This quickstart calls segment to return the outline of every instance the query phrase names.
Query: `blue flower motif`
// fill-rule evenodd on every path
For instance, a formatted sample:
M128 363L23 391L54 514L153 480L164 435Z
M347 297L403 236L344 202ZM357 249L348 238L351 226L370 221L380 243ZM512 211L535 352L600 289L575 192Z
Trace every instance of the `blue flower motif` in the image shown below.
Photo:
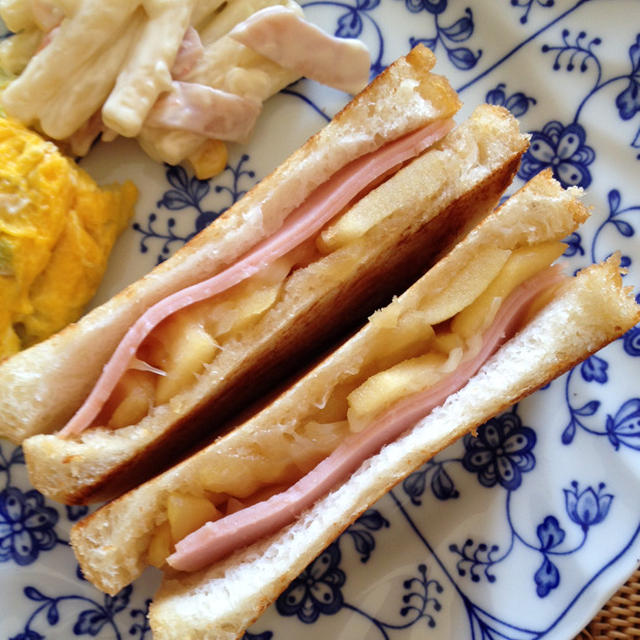
M52 549L58 542L54 529L59 516L56 510L44 505L44 497L37 491L31 490L26 493L15 487L8 487L0 493L0 563L12 559L19 565L24 566L33 562L37 559L40 552Z
M340 588L345 583L345 573L338 568L341 559L341 555L338 545L334 543L315 559L291 584L277 600L276 607L279 613L284 616L297 615L302 622L309 624L315 622L321 613L329 615L337 613L343 605L343 595Z
M581 364L580 370L583 378L586 382L594 381L604 385L608 379L607 373L608 365L607 361L597 356L593 355Z
M597 494L591 486L580 492L578 483L574 481L571 483L572 489L564 489L566 510L571 520L580 525L585 532L592 526L601 522L605 519L609 511L613 498L612 494L603 493L605 483L599 483Z
M640 34L637 34L635 43L629 48L629 55L631 62L631 71L629 75L629 85L616 97L616 105L618 109L620 117L624 120L630 120L640 109Z
M605 427L608 438L617 451L621 444L636 450L640 450L640 398L633 398L624 402L618 411L615 416L607 415Z
M635 357L640 356L640 327L635 327L625 333L622 339L624 351L629 355Z
M546 555L544 555L542 564L534 575L534 581L536 584L536 592L539 597L542 598L546 597L549 593L559 585L560 577L558 569L549 559Z
M555 176L565 187L574 186L588 187L592 180L590 172L587 168L595 158L595 153L592 148L585 144L586 134L582 126L575 122L565 126L560 121L550 121L539 131L532 132L531 144L529 149L524 156L518 175L524 180L528 180L545 168L551 168Z
M536 104L536 100L532 97L527 96L521 92L517 92L508 97L505 92L506 84L500 83L492 90L487 93L485 100L487 103L507 108L514 116L519 117L523 116L528 110L530 105Z
M415 13L423 11L436 15L443 13L447 8L448 0L405 0L405 5L409 11Z
M512 491L517 489L522 481L522 473L532 470L536 464L532 450L536 442L535 432L529 427L523 426L518 415L514 413L506 413L501 416L491 419L479 429L477 437L467 434L463 441L466 450L462 461L465 469L473 473L477 473L479 482L484 486L491 487L499 483L506 489Z

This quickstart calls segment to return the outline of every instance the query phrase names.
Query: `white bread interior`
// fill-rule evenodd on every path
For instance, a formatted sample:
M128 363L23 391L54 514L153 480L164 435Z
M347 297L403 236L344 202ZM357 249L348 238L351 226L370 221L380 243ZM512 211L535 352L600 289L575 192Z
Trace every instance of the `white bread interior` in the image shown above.
M79 503L114 497L123 491L114 478L124 479L123 471L127 466L140 465L143 457L157 463L159 442L169 437L171 430L185 430L185 425L176 426L177 419L193 416L205 401L208 412L220 416L220 411L210 410L217 397L228 398L233 384L254 367L262 368L271 356L283 357L284 350L300 344L314 327L324 326L323 312L335 321L339 312L355 302L354 293L345 287L362 279L364 273L370 272L366 299L369 304L383 291L390 274L411 273L406 259L400 263L402 252L415 245L411 252L420 258L415 278L429 265L429 258L451 243L469 223L473 224L492 209L515 172L520 156L527 147L527 137L520 133L516 119L503 109L484 104L476 109L470 118L452 131L435 147L403 168L394 176L364 197L354 206L366 211L388 210L389 215L362 237L291 277L278 304L239 339L226 343L224 349L193 385L167 404L158 406L138 424L116 429L90 428L75 438L64 439L55 435L36 435L23 442L31 482L42 493L60 502ZM345 285L334 282L338 271ZM379 305L389 300L380 298Z
M280 226L288 213L303 201L311 191L340 168L356 158L433 121L451 117L459 107L457 96L444 78L430 73L436 59L426 47L420 46L394 63L357 96L324 128L310 139L269 176L171 258L113 298L58 334L0 363L0 435L16 443L33 434L52 432L62 427L80 405L97 379L105 362L131 323L148 307L169 294L218 272Z
M384 309L376 313L364 328L293 385L272 403L241 426L169 470L105 506L74 526L71 532L71 542L85 577L105 592L114 594L140 574L146 563L146 552L154 529L165 520L167 495L173 491L198 494L200 469L215 469L217 461L229 456L241 456L244 448L249 450L258 437L272 425L293 422L326 402L327 391L357 373L371 344L375 343L379 328L376 317L399 310L415 308L415 299L420 300L426 293L446 286L453 272L467 264L470 256L488 244L512 249L531 243L562 239L587 218L588 213L576 197L580 193L578 189L563 190L547 171L532 180L475 228L442 260L403 294Z
M440 450L589 355L633 326L640 318L639 309L629 291L623 287L617 255L603 264L590 267L571 280L558 297L515 337L503 346L468 384L403 436L369 460L344 484L318 503L284 531L236 553L220 563L202 571L165 578L150 608L150 621L155 640L225 640L237 638L307 565L352 522L380 497Z

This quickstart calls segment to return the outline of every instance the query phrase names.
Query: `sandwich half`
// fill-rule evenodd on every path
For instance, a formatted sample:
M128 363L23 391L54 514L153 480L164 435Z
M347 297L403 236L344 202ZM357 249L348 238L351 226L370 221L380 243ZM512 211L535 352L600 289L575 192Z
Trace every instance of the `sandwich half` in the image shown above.
M489 216L400 297L373 315L361 330L256 415L173 468L110 503L73 527L70 539L84 575L99 588L113 595L151 564L167 569L167 576L149 612L155 638L236 638L295 576L372 503L438 451L614 339L640 320L640 311L620 277L619 261L615 257L570 279L553 263L565 249L561 240L588 217L575 188L565 192L546 172L536 177Z
M361 197L337 196L326 180L289 217L280 229L230 268L153 306L130 328L105 366L98 382L77 412L58 434L33 436L23 443L32 484L45 495L68 504L110 498L155 473L200 438L215 435L227 419L266 389L267 385L308 359L309 352L356 324L420 276L439 253L494 207L513 175L527 143L514 118L503 109L483 105L468 120L445 134L441 120L418 130L418 138L435 129L444 137L414 158L392 156L393 176L375 160L376 172L366 188L356 187ZM336 121L387 108L384 123L398 104L382 91L381 106L362 93ZM260 266L261 270L214 296L201 299L201 289L218 287L223 278L242 276ZM369 166L371 158L359 158L339 172L338 193L351 188L350 166ZM404 80L393 85L401 94L403 81L412 94L419 90L416 82ZM382 151L405 145L414 133L383 146ZM250 218L245 199L230 214ZM225 238L209 255L224 251L237 240ZM246 197L254 202L265 195L261 184ZM335 216L315 212L333 201ZM284 241L303 233L301 241L290 248ZM429 57L421 48L408 56L419 56L423 64ZM265 224L268 201L262 203L261 229ZM338 152L335 143L330 145L328 161ZM94 380L102 367L102 359L92 371ZM160 321L148 335L140 332ZM190 306L171 313L186 300ZM292 168L292 182L301 174ZM306 146L317 147L314 137Z

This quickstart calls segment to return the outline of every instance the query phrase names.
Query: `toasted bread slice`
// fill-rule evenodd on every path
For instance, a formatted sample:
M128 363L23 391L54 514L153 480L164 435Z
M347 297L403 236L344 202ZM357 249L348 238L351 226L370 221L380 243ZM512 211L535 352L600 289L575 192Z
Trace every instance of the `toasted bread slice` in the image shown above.
M290 275L280 299L254 326L246 330L240 340L230 341L190 388L163 405L157 407L137 424L116 429L92 427L73 439L47 434L26 439L24 449L32 484L45 495L65 503L83 503L113 497L161 469L185 442L193 441L201 431L216 433L215 428L255 395L272 378L302 361L309 345L318 345L330 334L378 308L422 274L444 248L452 245L461 234L491 210L514 175L527 142L513 117L501 108L485 105L433 147L361 199L354 207L365 220L383 210L389 214L362 236Z

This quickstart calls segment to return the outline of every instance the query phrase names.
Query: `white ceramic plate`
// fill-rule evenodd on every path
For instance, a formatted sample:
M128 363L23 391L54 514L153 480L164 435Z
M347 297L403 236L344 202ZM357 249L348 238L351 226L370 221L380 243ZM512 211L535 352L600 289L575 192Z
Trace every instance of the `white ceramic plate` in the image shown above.
M640 328L634 331L482 429L478 439L461 442L439 455L372 508L295 581L245 636L253 640L348 638L527 640L538 638L570 638L583 627L635 567L640 549L640 508L637 485L640 474ZM640 208L640 10L636 1L495 0L475 3L441 0L329 0L307 3L307 16L338 35L362 37L370 46L377 71L420 40L434 48L439 60L437 70L449 76L465 102L462 116L483 100L508 106L534 136L517 183L549 165L564 183L588 187L587 202L594 207L592 220L571 240L565 257L575 269L620 250L629 266L628 283L638 284L640 251L635 235ZM92 636L100 639L151 638L144 615L159 576L151 572L114 598L104 596L80 578L67 541L70 526L85 510L51 504L29 487L20 450L2 441L0 462L0 629L2 637L24 640ZM142 190L135 223L118 244L97 301L101 301L151 268L266 174L346 101L344 95L302 81L270 101L250 146L231 150L229 169L209 184L197 181L184 171L151 164L126 140L95 149L83 164L100 181L133 178Z

